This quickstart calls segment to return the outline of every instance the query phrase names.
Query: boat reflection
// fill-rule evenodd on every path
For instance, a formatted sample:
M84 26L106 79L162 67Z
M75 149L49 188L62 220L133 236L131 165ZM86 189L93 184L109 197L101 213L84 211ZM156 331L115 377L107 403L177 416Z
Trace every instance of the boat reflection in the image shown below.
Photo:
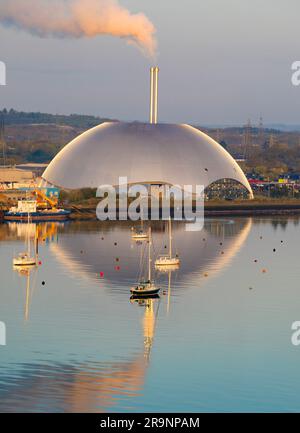
M130 360L106 363L96 362L89 362L78 364L70 364L60 363L48 365L43 364L21 364L17 377L13 384L9 383L0 387L0 412L18 411L19 405L23 412L55 411L58 404L61 412L105 412L120 400L129 399L140 394L144 386L152 348L153 344L159 309L159 299L131 300L132 303L144 308L142 324L143 336L143 350ZM27 285L25 307L25 320L29 320L29 308L31 296L29 281L30 271L26 273L22 269L22 275L27 275Z
M142 244L137 243L132 245L130 239L130 230L126 225L118 224L109 231L102 228L106 226L95 225L93 230L86 232L76 231L76 236L70 236L69 228L75 230L70 223L59 237L59 242L50 244L50 249L60 266L69 271L75 278L90 279L100 279L111 289L110 294L121 291L124 293L136 278L140 265ZM204 228L201 232L186 232L184 223L173 224L173 235L176 245L180 246L180 268L176 280L176 286L180 286L183 280L193 286L198 286L227 267L244 243L251 229L252 222L250 218L241 218L234 221L206 220ZM160 223L152 226L153 242L156 255L160 254L166 243L168 228L167 224ZM177 265L173 267L156 269L158 275L169 270L174 271L178 269ZM85 225L81 224L83 230Z
M109 224L92 223L44 224L38 225L41 255L47 254L47 260L51 262L51 269L60 270L71 282L68 290L63 284L55 294L55 282L50 282L51 270L48 275L49 282L43 291L48 296L40 297L38 304L46 317L30 317L30 308L34 295L35 281L38 270L20 269L19 276L26 279L26 290L24 302L24 317L27 324L26 331L33 329L34 340L40 334L40 341L30 349L39 357L28 358L20 356L14 366L9 361L0 389L0 411L21 411L99 412L108 411L121 400L123 405L130 408L130 399L142 394L152 353L155 348L154 342L162 315L170 312L173 294L183 295L189 287L198 288L208 280L202 276L205 271L210 278L224 269L238 252L246 240L251 228L251 219L240 219L229 221L207 220L203 230L198 233L186 232L184 224L173 224L173 237L180 250L181 267L157 273L157 277L164 281L164 288L162 297L142 299L130 299L132 306L128 304L128 288L136 278L139 267L142 246L135 243L132 249L130 226L121 223ZM164 248L168 234L167 225L162 223L152 224L153 240L157 255L160 248ZM5 225L2 232L7 238L20 240L20 226ZM115 339L120 333L120 326L126 326L123 335L130 335L123 348L116 346ZM134 319L135 341L126 325L128 317ZM119 317L126 308L130 309L125 322L115 323L115 318ZM108 313L101 319L97 307L103 303ZM101 324L106 329L103 334L95 332L90 338L89 333L92 328L101 329ZM81 309L81 305L87 297L87 292L91 298L86 304L87 310ZM73 348L69 340L75 338L80 347ZM73 278L78 278L86 284L82 285L74 284ZM52 335L60 330L62 336ZM65 306L60 310L62 302Z
M26 323L29 319L29 311L32 298L36 283L36 279L37 271L36 267L28 266L29 267L24 266L20 267L18 266L14 266L12 270L16 271L21 278L26 278L26 289L25 293L24 312L24 319ZM33 276L33 282L31 286L31 283L31 273Z

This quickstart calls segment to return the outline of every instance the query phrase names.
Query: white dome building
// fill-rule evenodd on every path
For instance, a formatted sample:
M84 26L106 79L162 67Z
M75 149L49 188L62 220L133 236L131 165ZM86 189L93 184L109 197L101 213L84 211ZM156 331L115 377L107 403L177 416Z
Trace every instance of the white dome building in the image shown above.
M46 169L42 177L48 183L64 189L78 189L86 187L96 188L105 184L118 185L119 177L127 176L128 184L138 183L149 184L192 185L202 185L206 188L212 183L222 179L231 179L240 183L252 194L251 188L241 168L226 150L209 136L188 125L110 122L101 124L87 131L72 141L59 152Z
M209 136L186 124L157 124L158 68L151 68L150 109L150 123L142 123L106 122L83 133L68 144L57 154L43 174L43 180L52 185L66 189L97 188L102 185L119 185L119 177L127 177L128 184L135 183L153 185L178 185L182 188L186 185L201 185L207 188L210 184L223 179L230 179L236 181L245 187L252 198L252 190L241 168L226 150Z

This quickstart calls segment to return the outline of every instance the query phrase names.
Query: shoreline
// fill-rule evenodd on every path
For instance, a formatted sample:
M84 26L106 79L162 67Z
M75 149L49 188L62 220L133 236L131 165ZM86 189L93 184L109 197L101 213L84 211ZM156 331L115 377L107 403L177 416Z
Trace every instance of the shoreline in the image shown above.
M229 216L253 216L288 215L286 216L300 215L300 202L296 203L254 203L246 202L248 203L234 203L230 204L224 203L206 203L204 213L206 217ZM72 212L69 219L74 220L96 219L95 208L94 206L83 205L70 209Z
M211 217L226 216L230 217L257 216L293 216L300 215L300 200L299 202L287 203L278 203L274 202L268 203L255 202L253 203L249 202L243 203L206 203L204 213L205 217ZM66 209L71 211L71 213L66 221L79 220L97 220L96 213L96 207L93 205L78 205L76 206L65 206ZM4 212L0 210L0 222L5 222L4 217Z

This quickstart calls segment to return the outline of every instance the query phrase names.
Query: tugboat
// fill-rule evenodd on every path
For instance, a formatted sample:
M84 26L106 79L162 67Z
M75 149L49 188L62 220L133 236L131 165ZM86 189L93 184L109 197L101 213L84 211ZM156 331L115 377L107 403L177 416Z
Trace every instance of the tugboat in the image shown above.
M146 280L141 280L137 285L137 286L131 288L130 291L133 296L137 298L146 297L150 297L157 296L160 290L155 284L151 277L151 247L152 243L151 238L151 229L149 226L148 236L149 240L148 241L148 279Z

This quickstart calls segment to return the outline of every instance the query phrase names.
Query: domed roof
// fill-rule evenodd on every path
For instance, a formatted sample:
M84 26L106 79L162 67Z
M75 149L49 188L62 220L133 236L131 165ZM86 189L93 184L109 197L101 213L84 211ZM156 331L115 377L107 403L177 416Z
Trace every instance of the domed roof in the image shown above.
M142 123L106 122L85 132L66 145L56 156L49 165L42 176L45 181L56 186L68 189L78 189L86 187L96 188L101 185L106 184L117 185L120 177L127 177L129 183L143 183L181 185L201 185L205 187L218 180L226 178L235 180L242 184L252 194L251 188L244 174L239 166L226 150L210 137L197 129L185 124L158 124Z

